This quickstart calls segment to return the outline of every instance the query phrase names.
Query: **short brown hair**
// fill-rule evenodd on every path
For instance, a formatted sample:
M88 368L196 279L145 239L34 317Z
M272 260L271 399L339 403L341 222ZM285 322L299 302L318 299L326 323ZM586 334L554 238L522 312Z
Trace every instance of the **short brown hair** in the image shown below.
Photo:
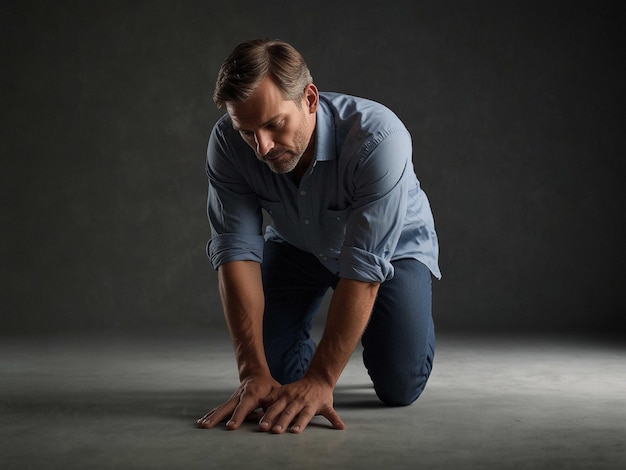
M217 79L213 99L218 108L222 108L227 102L243 102L251 96L260 82L268 75L272 78L286 99L295 101L298 105L307 85L313 81L305 60L295 48L284 41L268 39L257 39L238 44L221 66Z

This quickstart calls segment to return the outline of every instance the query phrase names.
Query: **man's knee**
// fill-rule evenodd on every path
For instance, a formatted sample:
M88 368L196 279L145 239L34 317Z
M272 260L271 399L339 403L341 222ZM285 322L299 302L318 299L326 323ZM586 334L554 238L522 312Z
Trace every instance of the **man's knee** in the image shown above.
M374 382L375 391L380 401L387 406L408 406L417 400L424 390L429 376L422 376L413 378L404 378L393 380L383 380Z
M273 378L283 385L294 382L300 379L306 372L314 352L314 344L310 341L299 342L287 348L281 347L270 347L266 345L266 359Z
M432 370L434 359L434 351L431 349L429 354L411 368L405 364L398 364L394 366L387 363L385 367L368 368L368 372L374 384L374 388L377 395L381 402L388 406L406 406L411 404L419 398L426 386Z

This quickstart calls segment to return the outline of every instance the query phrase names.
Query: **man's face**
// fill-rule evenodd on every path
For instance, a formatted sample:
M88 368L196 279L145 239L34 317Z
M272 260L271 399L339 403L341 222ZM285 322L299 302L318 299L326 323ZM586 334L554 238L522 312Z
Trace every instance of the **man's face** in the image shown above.
M294 101L285 99L278 88L270 78L266 77L261 82L251 97L242 103L229 102L226 106L234 127L240 134L244 140L255 152L257 158L267 164L273 172L281 174L291 172L299 164L308 166L312 153L310 146L315 125L315 112L317 108L317 91L311 83L303 94L300 108Z

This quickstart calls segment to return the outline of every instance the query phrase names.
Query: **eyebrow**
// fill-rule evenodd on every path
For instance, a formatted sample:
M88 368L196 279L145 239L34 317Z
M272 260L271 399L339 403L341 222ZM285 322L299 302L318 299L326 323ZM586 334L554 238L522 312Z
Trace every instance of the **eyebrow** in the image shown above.
M264 127L268 125L277 119L281 118L282 117L282 113L281 113L274 116L267 120L258 127ZM233 129L237 131L245 131L248 129L244 129L239 127L235 125L234 120L233 123Z

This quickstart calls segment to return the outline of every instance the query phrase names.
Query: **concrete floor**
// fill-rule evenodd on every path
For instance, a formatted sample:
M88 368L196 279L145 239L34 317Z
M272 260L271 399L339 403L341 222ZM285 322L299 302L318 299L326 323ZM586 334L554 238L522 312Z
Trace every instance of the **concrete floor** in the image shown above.
M379 406L357 353L353 356L336 390L336 407L348 427L343 431L330 430L320 418L301 435L273 435L257 432L253 423L237 431L195 429L194 420L229 396L237 385L233 356L226 335L177 334L146 336L100 336L7 338L0 339L0 469L169 469L252 468L317 469L345 468L374 469L432 468L441 469L611 469L626 468L626 348L615 344L547 338L502 338L439 336L434 372L423 396L408 408L386 408Z

